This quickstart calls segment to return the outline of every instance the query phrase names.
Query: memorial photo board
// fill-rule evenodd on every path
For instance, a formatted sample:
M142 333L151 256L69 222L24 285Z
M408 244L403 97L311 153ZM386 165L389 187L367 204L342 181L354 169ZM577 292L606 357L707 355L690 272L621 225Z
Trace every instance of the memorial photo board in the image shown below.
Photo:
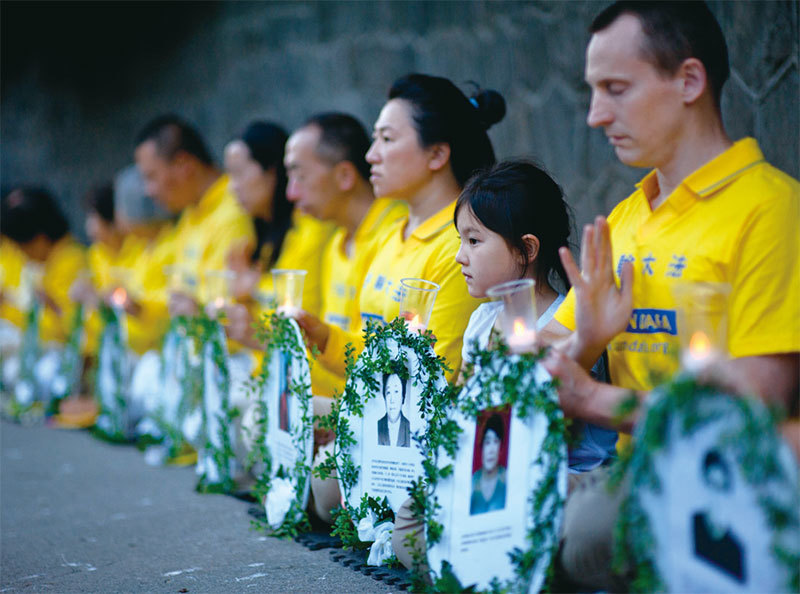
M340 489L348 505L353 509L358 508L365 495L382 501L385 497L395 513L408 497L408 486L422 474L422 456L414 439L415 434L426 432L427 420L423 412L423 394L426 389L444 390L447 386L443 375L435 364L436 357L431 347L418 336L411 338L401 322L384 328L369 341L348 378L347 391L339 413L339 424L347 427L355 443L336 452L339 459L348 458L357 475L353 485L346 484L340 471ZM350 397L358 406L347 405ZM432 377L430 370L436 368Z
M705 390L697 395L696 401L671 413L662 446L649 452L639 452L638 462L646 472L632 474L631 510L641 510L652 536L651 559L660 580L669 592L781 592L794 590L800 570L800 508L797 466L761 403ZM662 393L648 413L657 415L665 397ZM776 523L774 517L783 517L784 521ZM645 480L652 475L656 481Z
M433 495L439 507L434 520L442 526L441 539L429 546L427 553L428 564L436 577L442 573L443 562L449 564L453 573L463 587L489 588L493 580L516 584L511 588L537 591L542 587L550 559L550 549L538 556L536 565L521 584L517 579L518 570L510 555L515 550L527 551L530 547L530 535L535 519L533 503L538 491L551 485L553 492L543 498L543 506L539 514L550 518L550 546L557 542L563 501L566 494L566 448L562 439L554 456L542 451L551 424L545 411L531 406L524 415L517 405L503 394L504 379L518 358L497 355L492 361L492 381L487 381L490 374L478 372L467 381L459 397L454 419L460 428L455 457L440 455L439 468L451 463L453 472L436 483ZM531 364L514 380L515 390L523 393L536 391L549 402L555 402L556 395L549 385L550 376L537 364ZM476 402L481 403L476 411L471 406Z
M95 391L100 410L95 426L107 439L122 440L131 438L133 427L130 426L127 408L128 364L125 316L124 312L105 306L100 312L104 323L100 339L97 360L97 369Z
M230 371L229 358L224 328L217 322L211 322L204 332L203 355L203 393L201 413L202 424L201 443L198 449L198 461L196 470L199 477L197 491L216 490L227 491L233 488L233 477L235 469L234 436L230 420Z
M296 493L305 509L308 498L310 483L308 476L300 477L296 475L298 463L310 470L313 451L313 422L310 369L303 345L302 333L294 319L283 320L295 341L293 350L277 348L268 350L266 365L266 377L260 392L261 403L266 409L265 443L270 457L270 479L278 476L290 477L295 487L300 487L301 492Z

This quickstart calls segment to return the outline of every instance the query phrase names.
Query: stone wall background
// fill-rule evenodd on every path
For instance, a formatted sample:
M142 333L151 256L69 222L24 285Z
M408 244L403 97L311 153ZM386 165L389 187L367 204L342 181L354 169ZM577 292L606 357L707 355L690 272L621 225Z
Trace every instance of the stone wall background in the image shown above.
M466 2L400 1L354 2L258 2L91 4L2 3L2 62L0 92L0 174L4 190L21 183L45 184L60 197L75 232L83 233L81 197L90 185L106 179L132 160L132 139L145 121L164 111L176 111L197 125L218 158L225 143L254 118L272 119L291 129L320 109L352 112L370 129L393 79L412 70L435 74L463 83L472 80L501 92L507 100L507 117L489 131L499 158L529 156L544 164L564 187L580 224L610 210L644 173L619 164L601 132L585 125L589 94L582 78L587 25L606 2L519 2L475 0ZM800 178L799 39L798 2L711 2L710 6L719 19L728 41L733 73L722 98L725 123L733 138L755 135L772 164Z

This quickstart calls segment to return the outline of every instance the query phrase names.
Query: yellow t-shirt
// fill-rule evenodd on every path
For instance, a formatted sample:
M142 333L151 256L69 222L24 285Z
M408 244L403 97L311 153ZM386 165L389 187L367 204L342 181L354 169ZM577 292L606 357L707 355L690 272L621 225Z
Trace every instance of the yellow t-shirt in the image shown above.
M256 320L261 320L263 314L274 311L274 290L271 269L306 270L303 286L302 308L318 317L321 305L321 281L322 255L336 228L332 223L321 221L295 210L292 216L292 226L285 236L280 253L272 268L263 273L255 294L256 302L250 312ZM263 351L254 351L254 373L259 372L263 356Z
M370 319L388 323L399 315L400 280L406 277L419 278L434 282L440 285L428 327L437 338L435 352L445 358L452 371L447 380L454 379L461 365L462 338L471 314L481 302L470 296L455 257L461 243L453 223L454 201L421 224L405 241L402 236L408 220L405 216L388 229L385 239L378 246L370 263L359 294L359 308L362 325ZM329 338L323 356L326 366L340 373L344 373L344 351L346 343L351 342L359 352L363 346L363 339L359 333L346 332L332 325Z
M321 274L322 278L322 300L321 317L325 322L350 332L358 332L361 325L357 296L368 265L374 252L373 245L377 238L384 238L397 221L407 215L407 203L386 198L379 198L373 202L353 236L350 257L346 251L346 230L339 227L325 248L322 258ZM332 396L335 391L342 392L345 380L343 373L336 373L325 366L324 361L320 360L312 369L312 390L315 395Z
M0 241L0 290L2 294L2 301L0 301L0 318L4 319L22 329L25 323L25 302L30 299L30 295L20 294L27 289L23 285L23 276L22 272L27 260L26 256L19 246L12 240L2 237Z
M634 266L633 311L627 330L614 338L608 347L611 378L615 385L638 390L651 390L654 378L671 376L677 369L680 328L672 291L677 284L699 281L729 283L731 290L728 302L728 349L733 358L800 351L800 233L800 183L767 163L755 140L749 137L735 143L731 148L687 177L654 212L647 201L658 193L657 176L652 171L629 198L618 205L609 217L614 262L618 275L623 259L631 260ZM567 328L574 329L574 296L571 292L555 316Z
M67 337L71 326L76 305L68 298L68 291L81 272L87 268L85 248L76 242L69 234L55 243L44 265L44 273L42 279L42 288L61 309L61 316L48 307L43 307L40 323L40 338L43 342L54 341L63 342Z
M322 300L321 293L322 255L336 228L332 223L321 221L295 210L292 217L293 224L285 236L280 254L272 268L263 274L258 287L258 292L262 299L273 296L274 290L271 269L307 270L303 284L302 308L318 317ZM268 308L261 308L262 313Z
M241 207L229 187L229 179L227 175L221 175L209 188L198 203L185 209L176 224L174 244L175 250L174 265L184 271L188 286L184 288L202 303L207 299L203 273L207 271L220 271L225 269L228 252L233 244L243 240L254 241L255 235L252 219Z

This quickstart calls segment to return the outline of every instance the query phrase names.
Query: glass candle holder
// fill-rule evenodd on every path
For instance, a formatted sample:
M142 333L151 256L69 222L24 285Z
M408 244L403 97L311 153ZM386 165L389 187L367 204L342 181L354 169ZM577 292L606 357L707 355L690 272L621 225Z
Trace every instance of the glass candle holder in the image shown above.
M231 304L232 300L230 287L234 277L234 272L226 270L213 270L204 272L204 282L203 291L204 301L217 310L221 309Z
M24 265L21 271L20 284L17 296L17 303L21 310L26 311L30 309L37 298L36 291L41 288L44 275L44 268L41 264L31 261L27 261Z
M272 274L275 298L278 310L291 318L302 306L303 289L304 281L307 271L303 270L279 269L273 269Z
M535 344L537 315L535 301L535 281L531 279L520 279L499 284L487 289L487 295L493 299L503 300L503 309L500 315L500 324L505 341L512 352L521 352L530 348Z
M405 320L410 331L424 332L427 328L434 305L440 286L433 282L417 278L402 278L400 282L401 299L400 304L400 316Z
M677 283L672 289L676 305L678 333L680 342L680 358L681 368L690 373L697 373L712 364L727 357L727 347L728 297L730 293L730 285L724 283L704 282Z
M168 265L163 267L163 271L169 291L173 293L181 293L189 295L195 295L196 282L193 276L185 267L177 265Z

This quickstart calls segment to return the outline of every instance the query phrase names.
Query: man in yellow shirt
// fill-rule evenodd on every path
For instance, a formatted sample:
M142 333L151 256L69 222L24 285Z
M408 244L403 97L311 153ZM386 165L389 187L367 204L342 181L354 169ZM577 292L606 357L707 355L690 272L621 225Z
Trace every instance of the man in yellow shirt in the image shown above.
M780 404L796 416L800 354L800 270L796 256L800 249L796 225L800 211L800 187L798 182L767 164L753 138L733 143L723 128L719 97L729 71L726 44L718 23L704 3L616 3L602 12L591 25L585 76L592 90L588 125L603 128L621 161L632 166L654 168L629 198L614 209L607 222L601 218L584 229L581 272L565 250L561 255L574 288L548 328L554 335L571 335L544 360L547 370L561 380L560 401L566 415L629 432L636 419L626 419L620 426L614 419L619 404L634 390L641 397L653 387L654 377L675 372L678 328L673 288L696 280L722 282L732 287L728 303L728 349L733 358L725 374L734 391L749 392ZM608 495L603 477L588 478L571 494L566 507L560 562L568 578L586 587L610 589L623 586L611 576L612 531L616 521L620 495ZM608 345L612 385L596 383L585 372Z
M175 251L173 264L183 272L186 286L183 294L174 291L170 299L170 310L175 315L190 315L197 312L197 301L203 299L203 272L224 269L227 252L235 242L254 239L253 223L230 192L228 177L220 172L214 164L202 138L193 128L176 116L166 115L157 118L144 127L137 137L135 160L145 182L146 193L172 213L181 214L175 228L174 243Z
M167 282L166 274L161 274L161 284L150 283L146 291L146 309L151 313L167 303L170 316L196 316L205 302L215 297L206 290L206 272L224 271L229 250L239 242L255 240L253 222L231 193L229 179L214 164L204 142L197 131L177 116L165 115L153 120L142 129L136 139L135 160L144 180L146 193L169 211L180 215L174 228L161 244L163 248L151 254L151 272L159 274L153 267L171 265L182 281L180 286ZM134 374L134 378L158 376L158 366L149 354L141 359ZM153 404L152 400L146 408L150 412Z
M324 321L347 331L358 331L360 327L357 294L372 252L372 245L376 237L381 237L392 223L405 215L407 209L403 203L384 198L376 200L369 182L369 165L364 158L371 142L363 126L352 116L340 113L322 113L310 117L288 140L284 159L288 176L287 197L301 211L318 219L337 223L338 229L322 254L321 281L322 306L320 316ZM323 362L312 367L312 387L315 395L331 396L335 390L342 391L345 377L339 369L328 369Z

